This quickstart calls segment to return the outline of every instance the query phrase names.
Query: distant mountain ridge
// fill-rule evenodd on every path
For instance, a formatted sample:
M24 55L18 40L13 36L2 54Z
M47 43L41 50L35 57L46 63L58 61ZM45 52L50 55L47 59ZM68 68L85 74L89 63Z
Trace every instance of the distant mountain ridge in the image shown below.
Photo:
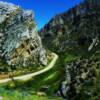
M100 38L99 27L100 19L99 21L100 11L100 1L98 0L84 0L84 2L83 2L78 5L74 7L68 11L58 15L51 19L49 23L48 22L40 32L41 37L43 42L46 47L50 47L51 50L55 51L56 48L56 52L61 52L66 51L67 47L67 45L70 45L71 47L76 45L76 46L80 48L80 44L82 46L84 46L85 43L86 44L85 47L86 47L87 51L91 49L92 49L91 43L92 45L93 41L93 40L97 38L97 37ZM98 40L95 41L97 42L93 44L98 44ZM48 40L48 42L45 41ZM84 43L83 42L84 40Z

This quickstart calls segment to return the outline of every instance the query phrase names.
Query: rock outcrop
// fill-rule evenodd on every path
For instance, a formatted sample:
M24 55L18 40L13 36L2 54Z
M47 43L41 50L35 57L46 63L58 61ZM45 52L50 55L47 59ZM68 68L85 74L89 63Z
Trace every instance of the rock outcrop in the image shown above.
M42 46L41 39L38 34L37 30L36 25L33 18L34 18L32 11L28 10L24 10L18 6L16 6L13 4L4 2L0 2L0 59L1 59L9 65L20 66L33 66L38 63L45 65L47 64L46 52L43 48ZM42 55L41 53L42 51Z

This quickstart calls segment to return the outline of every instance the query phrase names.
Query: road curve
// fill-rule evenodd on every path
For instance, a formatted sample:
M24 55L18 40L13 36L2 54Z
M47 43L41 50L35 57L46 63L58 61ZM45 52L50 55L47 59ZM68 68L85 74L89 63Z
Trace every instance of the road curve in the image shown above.
M58 55L54 53L51 54L55 57L53 59L47 67L39 71L32 73L20 76L13 77L13 80L17 81L15 80L23 81L27 81L34 77L44 73L48 71L53 68L58 58ZM6 78L8 79L4 79L0 80L0 84L8 83L8 82L12 81L12 78Z

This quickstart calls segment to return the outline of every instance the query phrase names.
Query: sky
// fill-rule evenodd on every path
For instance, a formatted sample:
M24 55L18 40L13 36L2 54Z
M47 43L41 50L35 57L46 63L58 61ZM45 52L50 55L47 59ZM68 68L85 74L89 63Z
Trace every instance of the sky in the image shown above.
M0 1L4 1L13 3L20 6L24 9L28 9L33 10L33 11L35 15L35 21L37 25L38 29L40 29L48 22L49 22L50 19L56 15L68 10L69 9L78 4L83 0L0 0Z

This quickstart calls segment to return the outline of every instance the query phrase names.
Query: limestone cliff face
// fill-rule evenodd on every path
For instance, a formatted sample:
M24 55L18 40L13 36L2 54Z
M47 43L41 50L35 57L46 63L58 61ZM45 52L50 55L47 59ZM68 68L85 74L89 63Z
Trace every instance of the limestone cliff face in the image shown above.
M28 10L24 10L19 7L9 3L4 2L0 2L0 59L3 59L8 65L25 66L33 65L37 63L41 63L41 64L45 65L47 64L46 53L42 46L41 39L38 34L36 26L33 18L34 18L32 11ZM41 53L42 51L42 55Z
M73 48L78 50L79 47L82 50L84 47L85 51L91 51L95 45L100 44L98 44L100 39L100 29L99 31L100 23L100 17L99 19L100 13L100 1L98 0L85 0L82 3L63 13L55 16L50 22L46 24L44 28L40 31L41 36L43 40L43 42L46 46L48 48L56 52L65 52L69 50L70 47L71 51ZM47 40L49 40L48 42L44 42Z

